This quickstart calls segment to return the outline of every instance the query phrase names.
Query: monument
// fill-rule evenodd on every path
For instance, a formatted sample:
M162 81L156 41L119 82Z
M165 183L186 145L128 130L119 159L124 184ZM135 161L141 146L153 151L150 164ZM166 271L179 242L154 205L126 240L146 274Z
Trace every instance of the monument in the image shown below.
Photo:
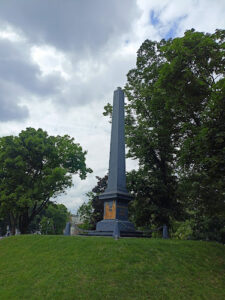
M128 192L126 186L125 152L125 144L124 121L124 91L119 87L114 92L111 137L109 166L108 185L104 193L98 197L104 202L104 215L103 220L97 223L96 230L97 231L89 232L90 235L118 235L118 231L120 236L141 236L142 232L135 231L135 227L128 219L128 203L132 200L132 196Z

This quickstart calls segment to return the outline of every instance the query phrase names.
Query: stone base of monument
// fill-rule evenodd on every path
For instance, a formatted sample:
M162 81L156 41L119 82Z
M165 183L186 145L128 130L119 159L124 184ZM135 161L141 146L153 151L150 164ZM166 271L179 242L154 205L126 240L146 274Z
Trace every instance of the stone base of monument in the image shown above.
M143 237L143 232L141 231L136 231L134 226L131 222L127 221L119 220L115 219L113 220L103 220L97 223L96 230L86 232L85 235L92 236L112 236L114 235L116 226L118 226L119 232L120 237Z
M97 223L96 230L97 231L113 231L115 227L116 222L118 222L119 227L120 231L131 232L135 232L135 228L133 224L129 221L126 221L114 219L112 220L103 220Z

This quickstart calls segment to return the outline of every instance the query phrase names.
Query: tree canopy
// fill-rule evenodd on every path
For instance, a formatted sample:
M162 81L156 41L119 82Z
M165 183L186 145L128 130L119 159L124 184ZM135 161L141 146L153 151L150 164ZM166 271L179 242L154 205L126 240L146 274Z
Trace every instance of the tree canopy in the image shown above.
M158 41L145 40L137 52L136 67L129 71L127 75L127 82L124 89L127 97L126 112L126 142L128 150L128 157L139 160L139 170L134 170L128 174L128 185L135 198L131 207L135 223L140 226L166 224L170 225L173 220L184 220L192 215L196 220L200 217L207 218L224 216L225 210L225 116L225 58L225 30L217 30L211 34L196 31L192 29L185 32L184 37ZM105 107L104 115L111 115L112 108L108 103Z
M79 144L74 142L74 138L69 137L68 135L60 136L49 136L46 132L41 129L28 128L22 132L17 136L7 136L0 138L0 211L1 215L9 215L10 223L13 233L17 225L22 233L26 233L29 225L36 215L40 213L53 198L64 192L67 188L72 186L72 175L78 174L81 179L85 179L88 173L93 171L86 166L85 159L86 153Z
M182 201L188 203L191 209L197 211L201 208L201 213L213 214L217 211L225 210L224 194L225 190L224 179L225 129L224 116L225 82L224 75L225 65L224 54L225 46L224 42L225 30L217 30L212 34L206 34L190 30L185 33L184 37L156 42L146 40L138 50L137 67L128 73L128 80L125 89L128 100L127 111L127 143L129 150L129 156L138 159L140 167L137 173L141 179L136 181L137 187L137 206L140 205L141 199L148 200L153 208L148 213L148 217L157 215L156 210L161 216L165 214L171 216L178 212L177 208Z

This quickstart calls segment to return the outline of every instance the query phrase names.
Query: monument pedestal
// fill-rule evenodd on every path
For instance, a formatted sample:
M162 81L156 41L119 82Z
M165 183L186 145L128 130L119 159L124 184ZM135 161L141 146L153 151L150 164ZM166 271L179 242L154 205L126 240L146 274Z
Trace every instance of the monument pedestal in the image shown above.
M111 236L114 234L115 230L119 231L120 236L125 237L142 237L143 233L135 230L134 224L128 220L128 204L132 197L126 192L119 192L115 193L111 192L106 192L98 197L104 202L104 219L96 224L96 231L88 231L88 235L99 236Z
M103 220L97 223L96 230L97 231L102 231L100 232L109 231L113 232L114 231L116 222L118 222L119 230L125 232L135 232L135 228L133 224L129 221L124 221L116 219L112 220Z
M124 221L116 219L112 220L103 220L97 223L96 230L97 231L88 231L87 235L94 236L113 236L116 227L117 225L120 233L121 238L122 237L141 237L143 236L143 232L141 231L136 231L134 225L134 224L129 221Z

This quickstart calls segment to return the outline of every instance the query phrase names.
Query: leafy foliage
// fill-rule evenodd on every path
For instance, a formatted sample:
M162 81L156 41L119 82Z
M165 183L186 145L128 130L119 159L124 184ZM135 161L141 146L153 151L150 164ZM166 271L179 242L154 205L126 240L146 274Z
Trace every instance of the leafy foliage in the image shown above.
M64 229L65 229L66 223L69 219L70 214L66 207L62 204L49 203L49 205L44 209L43 209L41 213L37 215L36 216L29 226L29 231L31 231L40 230L42 234L62 234Z
M103 193L107 187L108 175L105 175L103 178L96 176L97 182L96 186L91 191L86 194L88 198L88 202L82 204L78 210L78 214L82 219L85 224L87 229L95 229L96 223L102 220L104 211L104 206L103 201L99 199L99 195Z
M9 215L12 231L14 232L17 225L22 233L27 233L28 226L33 219L38 214L44 209L51 199L64 192L65 189L72 186L72 174L78 174L81 179L85 179L87 174L91 169L87 168L85 162L85 157L86 153L79 144L74 143L74 139L67 135L63 136L48 136L47 132L40 129L27 128L20 133L19 136L8 136L0 138L0 211L1 215Z
M136 218L138 222L151 220L156 222L177 218L180 213L181 201L190 211L194 209L196 214L213 216L221 211L225 212L225 177L225 166L224 162L225 148L225 117L224 108L225 90L224 71L225 67L224 54L225 45L224 40L225 30L218 30L213 34L206 34L190 30L185 33L184 37L156 42L146 40L138 50L137 67L128 73L128 81L125 89L128 100L127 111L127 144L129 148L128 156L139 160L139 170L130 174L133 179L132 186L135 190L136 198L133 209L137 211Z
M41 220L40 224L41 234L45 234L46 235L50 234L54 234L54 223L52 218L49 218L44 216Z
M130 173L128 177L129 190L134 194L135 199L131 205L131 216L138 226L152 226L164 223L171 224L176 220L185 221L185 219L194 218L195 223L202 218L224 218L225 210L225 165L224 161L225 153L225 81L224 77L225 63L224 57L225 45L225 30L217 30L212 34L197 32L193 29L185 32L183 37L158 42L147 40L143 43L137 53L136 67L128 72L125 92L127 97L126 114L126 142L128 149L128 156L139 161L139 169ZM105 108L104 115L112 115L109 103Z

